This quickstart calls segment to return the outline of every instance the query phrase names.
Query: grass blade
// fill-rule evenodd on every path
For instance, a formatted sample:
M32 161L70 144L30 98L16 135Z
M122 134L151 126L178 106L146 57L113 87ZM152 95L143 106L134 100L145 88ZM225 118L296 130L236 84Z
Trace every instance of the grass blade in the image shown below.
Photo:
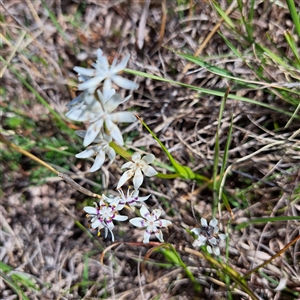
M300 39L300 23L298 14L296 9L295 4L293 0L286 0L291 16L292 19L295 26L296 31Z
M172 80L163 78L155 75L149 74L144 72L127 69L124 69L126 73L144 77L164 82L167 82L172 84L181 86L195 90L200 92L204 94L215 95L215 96L224 97L225 93L221 91L213 90L202 88L195 86ZM231 99L241 101L252 104L267 108L273 111L284 114L288 116L293 116L293 113L290 112L271 105L248 98L232 94L228 94L228 99ZM300 120L300 116L296 115L294 119Z

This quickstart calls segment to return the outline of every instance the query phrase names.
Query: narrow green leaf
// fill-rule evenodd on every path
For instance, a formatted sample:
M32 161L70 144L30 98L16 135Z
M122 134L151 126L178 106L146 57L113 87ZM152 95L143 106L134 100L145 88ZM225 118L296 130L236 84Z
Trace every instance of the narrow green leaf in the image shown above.
M239 84L241 84L247 88L258 89L260 88L260 86L250 83L249 83L244 79L240 78L228 71L224 69L217 67L214 66L202 60L198 57L195 57L192 55L180 53L175 52L177 55L188 60L193 63L198 65L206 69L210 72L217 75L231 80L238 83Z
M214 1L213 4L214 7L220 15L224 20L231 28L235 28L235 25L228 15L224 12L216 1Z
M24 293L21 289L12 279L2 272L0 270L0 277L2 277L3 281L14 290L17 295L18 295L19 299L25 300L29 300L29 299Z
M232 134L233 128L233 116L231 116L231 121L228 134L226 143L224 151L224 155L222 160L222 164L221 166L219 182L222 182L227 163L231 141ZM222 199L225 206L227 210L231 213L232 210L231 209L230 204L227 197L223 191L223 187L220 183L219 190L219 194L218 196L219 200Z
M180 176L181 177L187 179L194 179L197 177L196 176L192 170L188 167L187 166L183 166L176 161L167 149L155 134L146 124L142 119L137 116L140 121L143 125L153 137L159 144L169 159L176 171Z
M298 114L298 113L300 109L300 101L299 103L293 114L287 123L284 128L288 128L292 122Z
M45 1L46 0L42 0L42 4L43 6L47 11L52 22L60 34L66 42L70 47L74 46L74 44L72 45L69 41L64 31L61 27L57 20L56 21L56 17L53 13L48 7Z
M164 247L160 247L160 250L165 256L168 261L173 263L182 268L183 268L187 276L191 281L193 284L196 291L200 292L202 289L201 285L198 282L191 271L187 266L182 260L179 253L176 250L171 244L163 244Z
M279 216L277 217L265 217L261 218L251 219L247 222L244 222L240 224L235 227L236 230L239 230L246 227L251 225L252 224L258 224L262 223L263 224L269 222L288 221L298 221L300 220L300 216Z
M213 95L221 97L224 97L224 92L219 91L215 90L211 90L187 84L164 78L150 74L148 74L144 72L127 69L124 69L126 73L135 75L160 81L165 82L172 84L181 86L195 90L201 92L205 94ZM257 101L252 99L232 94L228 94L228 99L231 99L245 102L263 107L270 109L270 110L278 112L286 115L291 116L294 114L290 112L270 105L266 103ZM295 119L300 120L300 116L295 115Z
M289 31L287 29L284 33L285 38L289 45L295 57L297 62L297 66L294 66L298 68L299 68L300 64L299 51L295 41L293 37Z
M298 13L296 9L295 4L293 0L286 0L288 6L293 22L295 26L295 28L299 38L300 38L300 23Z

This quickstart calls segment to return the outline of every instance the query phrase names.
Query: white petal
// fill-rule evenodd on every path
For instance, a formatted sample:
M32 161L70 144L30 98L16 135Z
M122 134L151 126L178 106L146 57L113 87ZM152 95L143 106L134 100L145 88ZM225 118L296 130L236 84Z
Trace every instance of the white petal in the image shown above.
M219 256L220 255L220 251L219 247L213 247L213 251L215 255Z
M214 237L210 237L212 238L208 238L208 240L211 245L217 245L217 239Z
M146 227L145 221L144 219L140 217L135 217L137 218L130 219L129 222L133 225L140 228Z
M150 193L148 196L140 197L138 197L136 201L140 201L139 202L148 200L151 195Z
M201 235L199 235L197 239L197 244L199 247L205 245L207 240L207 238L205 236Z
M96 72L97 71L93 69L89 69L81 67L76 66L76 67L73 68L74 71L81 75L82 75L86 76L91 77L95 76Z
M121 166L121 169L129 168L130 169L134 167L135 166L132 162L128 161L130 162L127 162Z
M101 60L103 55L103 52L99 47L96 52L97 54L97 60Z
M112 231L113 230L110 230L112 241L113 243L114 241L114 235ZM105 227L105 229L106 229L106 228ZM107 234L106 235L107 237Z
M119 180L117 187L118 190L121 186L123 186L125 182L126 182L132 177L132 173L131 170L127 170L129 171L124 172L120 179Z
M114 227L114 225L113 220L110 219L106 222L107 228L110 230L111 234Z
M86 130L76 130L75 133L75 135L76 133L79 137L84 138L85 134L86 134Z
M148 166L143 167L143 171L144 173L147 177L151 177L157 175L158 173L152 166L146 165Z
M140 86L139 85L130 80L127 79L117 75L113 75L115 76L112 76L112 79L115 84L122 88L131 90L136 89Z
M201 231L200 232L200 228L194 228L190 231L193 233L197 235L198 236L199 236Z
M211 254L212 254L212 247L208 245L207 246L207 252Z
M192 245L193 245L194 248L198 248L204 245L204 244L200 242L202 241L196 240L195 240Z
M108 61L105 55L103 55L103 53L101 49L98 49L97 52L97 67L102 69L104 70L108 70L109 66Z
M100 131L103 125L103 119L100 119L100 120L90 125L86 133L83 143L84 146L87 146L93 142Z
M84 94L85 93L81 93L80 95L75 98L70 102L65 105L70 109L73 106L80 105L78 104L83 104L84 98L83 96Z
M107 238L108 233L108 229L105 225L104 230L105 228L105 238ZM113 242L114 240L114 236L112 232L111 231L112 237Z
M287 283L288 279L287 274L283 273L282 275L281 273L281 276L278 286L273 290L277 292L282 290L287 287Z
M81 90L85 90L93 88L95 88L104 80L105 76L103 75L101 76L97 76L90 79L89 80L82 83L78 84L78 89Z
M91 148L84 150L85 151L79 153L75 155L75 157L80 158L86 158L91 157L95 155L95 152L93 148Z
M129 112L118 112L116 113L110 114L110 118L113 122L118 123L132 123L136 121L137 119L133 113Z
M215 227L218 223L218 222L216 218L214 218L210 221L209 225L213 227Z
M155 209L153 210L151 215L153 216L154 220L158 220L161 215L162 211L162 209Z
M94 172L101 168L105 160L105 153L100 151L96 157L96 158L93 165L89 171L90 172Z
M149 232L145 231L144 236L143 243L145 244L149 243L149 241L151 234Z
M123 101L120 103L123 103L130 99L132 95L128 95L130 96L125 97Z
M112 140L112 137L109 135L103 132L102 134L102 138L107 144L108 146L109 144Z
M208 225L207 220L203 218L201 218L201 224L203 227L207 227Z
M215 226L214 229L214 234L216 234L220 231L219 230L218 226Z
M86 206L88 207L84 207L84 211L89 214L92 215L96 215L97 213L97 209L94 207Z
M103 105L105 105L108 100L112 97L113 97L115 93L115 89L107 89L106 93L107 94L103 95L100 90L97 90L98 95L100 100ZM120 103L122 103L121 101Z
M107 151L106 152L110 160L109 163L110 164L115 160L116 154L116 153L113 148L109 147Z
M219 237L221 241L225 240L227 236L226 234L219 234L218 237Z
M144 178L142 173L140 169L137 169L134 176L133 181L134 188L137 190L142 185L143 181Z
M89 77L84 75L78 74L78 81L81 82L87 81L89 78Z
M155 157L153 154L149 154L145 155L142 159L144 161L148 164L152 163L154 161Z
M140 162L141 157L140 153L136 152L132 155L132 158L131 158L133 162L136 162L134 163L139 162Z
M158 227L166 227L172 225L172 222L168 220L162 219L161 220L155 221L154 224Z
M120 221L124 221L128 219L128 216L121 215L117 215L117 213L114 218L115 220Z
M108 99L112 89L112 83L110 78L106 78L104 82L102 90L103 90L103 96L106 103Z
M141 210L140 208L140 213L142 217L148 220L149 216L150 218L150 213L148 209L147 209L145 205L142 205Z
M164 242L163 235L161 230L159 230L159 231L155 233L155 235L160 242Z
M66 114L67 118L70 118L68 119L76 121L80 121L84 122L89 120L88 111L86 109L86 105L84 105L79 108L75 107L70 109Z
M113 72L115 73L119 73L120 71L124 70L130 58L130 56L128 53L125 57L117 66L113 67ZM115 60L112 65L113 66L115 65Z
M115 110L119 105L122 101L123 100L120 94L114 94L113 96L108 99L105 103L105 108L107 112L111 112ZM109 93L111 90L110 88Z
M118 126L109 119L106 119L105 126L106 124L107 133L115 140L118 145L122 146L124 145L124 141L120 130Z
M97 218L91 225L93 229L97 228L98 227L103 228L104 226Z
M98 102L95 97L94 94L94 90L96 89L89 89L85 91L84 90L83 97L84 103L88 104L89 105L93 105L95 103L99 104L98 103Z

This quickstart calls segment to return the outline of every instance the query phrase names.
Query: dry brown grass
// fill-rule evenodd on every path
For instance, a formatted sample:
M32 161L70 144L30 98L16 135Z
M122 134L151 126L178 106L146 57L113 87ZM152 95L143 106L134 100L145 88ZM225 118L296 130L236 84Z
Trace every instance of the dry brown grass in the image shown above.
M192 248L192 237L183 229L196 227L200 216L211 217L212 191L180 179L169 181L160 179L148 180L140 191L153 194L152 204L161 203L175 225L165 234L165 240L177 247L182 259L203 287L202 293L196 293L181 267L164 268L154 263L166 261L160 253L152 255L144 273L140 271L140 263L149 248L135 245L129 242L141 241L141 232L126 225L117 225L116 240L124 243L110 251L101 265L99 256L111 242L95 235L91 236L77 222L87 225L82 206L92 201L49 173L41 172L41 182L31 181L41 168L24 156L19 155L1 145L9 160L3 161L1 206L0 260L13 269L5 274L10 278L14 274L26 274L35 284L35 288L21 287L29 299L208 299L228 299L228 289L215 269L209 263L183 251L184 247ZM163 1L163 9L159 1L152 1L147 12L145 1L106 1L86 0L84 4L79 1L64 0L46 1L49 10L39 1L11 1L0 2L2 45L0 49L1 56L31 83L32 87L61 115L66 111L65 105L76 95L76 76L72 67L95 60L95 50L100 47L110 58L131 53L129 68L203 87L215 89L225 89L229 82L203 69L193 72L199 68L192 65L187 74L182 73L188 63L170 50L194 54L220 19L207 1L186 1L187 5L177 5L176 1ZM229 230L228 264L243 275L276 253L300 233L299 221L253 224L241 230L236 230L235 225L254 217L271 216L299 216L300 207L299 168L299 121L295 120L287 129L282 128L290 118L268 109L229 99L226 104L220 131L220 146L223 153L232 116L233 122L233 134L228 163L230 169L224 187L231 200L235 219L226 227L231 217L224 207L220 217L222 230ZM137 77L140 87L123 107L137 111L179 162L211 178L218 116L221 102L219 97L201 94L178 86ZM60 131L54 118L11 70L2 64L1 94L2 122L5 131L9 130L10 138L33 153L51 163L59 161L46 156L49 150L39 146L42 142L58 137L70 144L78 143L65 132ZM60 166L82 185L101 194L107 191L113 193L123 160L118 159L115 166L104 168L97 175L87 173L91 162L64 155ZM276 281L286 279L285 285L292 291L300 293L299 240L281 256L261 270ZM280 44L284 43L283 35L277 28L291 29L292 25L285 8L273 4L266 8L262 3L256 13L255 22L257 26L256 39L264 42L266 30ZM211 56L210 63L234 71L236 75L252 81L258 80L241 60L223 57L230 50L216 32L205 43L202 55ZM277 291L274 284L259 274L254 272L246 282L260 299L294 299L292 293ZM153 152L160 161L166 162L165 155L139 123L130 127L139 133L127 143L132 149L139 148ZM283 103L277 98L268 98L269 94L263 89L243 89L231 91L237 94L290 109L287 103ZM0 279L0 299L17 299L17 294L5 276ZM6 120L16 115L32 120L32 128L20 125L11 129ZM285 75L274 65L274 69L268 68L270 78L275 82L285 81ZM233 299L249 299L246 293L237 286L231 285ZM221 22L222 33L230 39L234 34ZM74 129L81 127L64 119L69 128ZM231 16L236 20L241 17L236 9ZM143 42L143 49L137 47L137 39ZM146 23L139 22L144 10ZM194 2L193 16L188 5ZM59 26L50 19L50 10ZM84 148L76 144L72 150ZM61 151L68 149L59 144Z

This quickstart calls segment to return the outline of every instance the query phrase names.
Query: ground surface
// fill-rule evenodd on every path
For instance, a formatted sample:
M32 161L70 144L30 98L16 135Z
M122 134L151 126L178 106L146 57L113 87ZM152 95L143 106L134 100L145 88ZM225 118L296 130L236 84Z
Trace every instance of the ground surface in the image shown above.
M299 219L250 224L244 229L237 229L236 225L258 217L298 217L300 212L299 131L299 118L295 118L286 126L292 114L299 103L299 96L295 95L296 102L282 101L280 92L272 87L244 85L217 75L209 68L191 65L187 72L182 73L188 62L174 52L193 54L201 44L205 46L200 56L208 63L228 71L248 82L284 83L299 80L299 69L294 71L294 78L282 70L279 63L266 54L260 79L250 66L260 67L260 57L253 46L241 37L246 32L240 27L240 37L223 22L218 30L243 54L244 60L235 55L219 34L213 30L221 18L208 1L151 1L148 11L145 1L21 1L0 1L2 43L0 56L10 63L6 69L2 60L3 77L1 81L1 124L6 138L54 166L57 170L67 173L81 185L97 193L114 193L124 160L119 157L111 167L104 166L98 173L88 173L92 161L77 159L73 156L84 148L72 130L85 127L64 118L65 104L75 97L77 78L73 66L89 66L95 59L96 49L101 48L111 61L117 55L121 58L130 53L128 68L203 88L224 92L229 85L231 94L251 99L285 111L281 112L266 107L228 98L219 130L220 142L220 157L224 157L224 151L232 118L233 129L226 167L231 166L224 187L233 214L221 204L219 217L221 230L229 234L226 260L225 247L221 251L223 260L242 275L269 258L298 236L300 232ZM227 285L224 276L207 261L184 251L184 247L192 248L193 239L185 229L197 228L201 215L211 220L213 196L212 189L191 180L150 178L145 181L140 193L153 195L150 206L161 205L174 225L164 232L165 240L175 246L183 261L203 288L197 292L182 267L168 264L161 252L152 254L145 269L140 269L140 263L150 248L135 244L142 241L142 233L128 224L117 224L115 232L116 241L121 243L109 250L102 265L99 260L102 250L111 245L110 240L84 229L89 223L82 208L95 200L80 193L56 176L27 157L1 144L2 172L0 255L1 266L0 299L17 299L20 288L29 299L153 299L249 299L245 290L229 281ZM159 81L123 74L126 78L136 79L140 87L122 107L137 112L165 145L177 161L204 176L212 178L218 119L222 97ZM245 280L258 299L300 299L300 242L296 241L278 258ZM283 34L285 30L293 31L293 23L284 2L255 1L253 24L255 41L269 47L276 45L279 54L290 55ZM154 153L160 162L169 163L164 153L141 125L137 122L124 131L128 147ZM241 20L241 12L234 6L230 15L233 21ZM26 84L26 83L49 104L49 109ZM230 5L223 1L221 7L225 11ZM48 109L59 113L57 119ZM207 43L203 41L213 32ZM163 164L157 170L164 172ZM245 13L250 9L245 5Z

